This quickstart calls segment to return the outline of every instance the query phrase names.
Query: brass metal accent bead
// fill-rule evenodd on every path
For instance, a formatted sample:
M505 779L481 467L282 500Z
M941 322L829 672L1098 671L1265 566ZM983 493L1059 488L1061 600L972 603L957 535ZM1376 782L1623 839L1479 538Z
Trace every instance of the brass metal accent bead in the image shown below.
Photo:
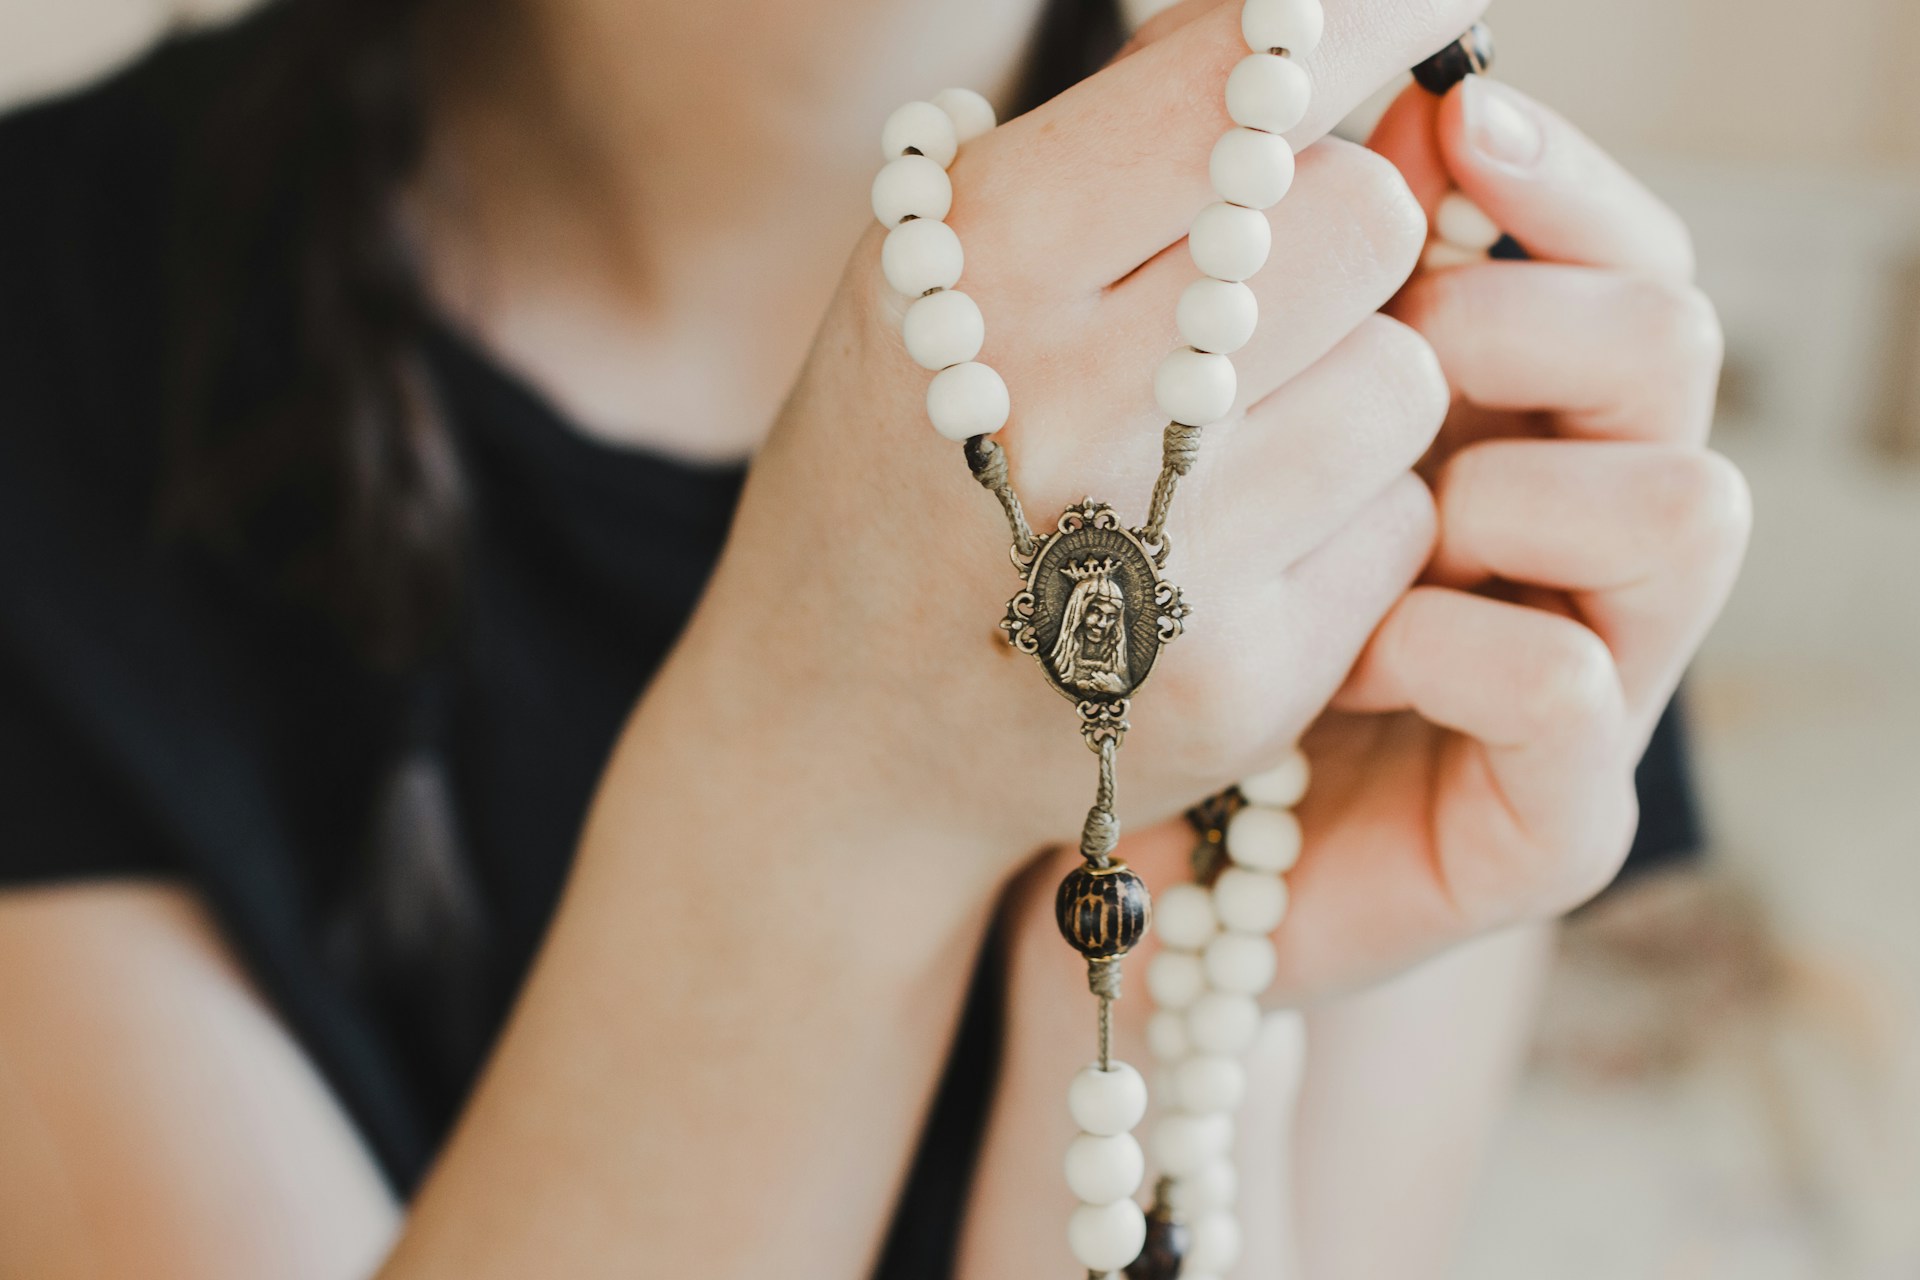
M1475 24L1457 40L1413 68L1413 76L1423 89L1437 95L1444 95L1468 76L1487 72L1493 64L1494 47L1491 29L1484 22Z
M1056 895L1056 921L1066 941L1089 960L1103 960L1125 954L1146 934L1151 915L1150 896L1144 881L1124 863L1114 861L1103 867L1083 865L1072 870L1062 881Z
M1225 829L1230 817L1246 803L1235 788L1229 788L1202 801L1187 812L1186 817L1196 837L1189 861L1195 882L1209 887L1226 862Z

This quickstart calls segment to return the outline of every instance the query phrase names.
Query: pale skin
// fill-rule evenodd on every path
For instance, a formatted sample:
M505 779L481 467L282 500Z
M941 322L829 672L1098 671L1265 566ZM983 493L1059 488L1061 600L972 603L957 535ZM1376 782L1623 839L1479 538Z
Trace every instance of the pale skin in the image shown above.
M0 1277L392 1277L860 1275L873 1258L950 1034L968 959L1007 879L1077 825L1092 773L1067 707L993 632L1010 580L996 509L921 418L925 375L905 358L862 208L875 120L930 84L1010 84L1033 4L747 3L728 9L594 0L526 0L512 42L540 72L498 70L485 100L453 91L437 121L433 174L413 202L446 304L599 434L712 458L758 447L737 527L706 599L609 760L561 911L494 1058L426 1188L405 1214L390 1201L346 1120L246 983L188 890L121 884L11 892L0 912ZM1478 0L1331 0L1295 192L1276 208L1260 335L1238 359L1244 417L1213 432L1172 524L1177 580L1202 609L1139 701L1120 773L1128 859L1164 884L1184 852L1169 816L1304 739L1316 767L1275 1000L1316 1010L1292 1160L1310 1172L1294 1232L1250 1233L1249 1275L1299 1253L1315 1277L1433 1275L1460 1179L1509 1064L1548 919L1606 883L1633 829L1632 763L1732 580L1747 534L1745 487L1705 443L1719 339L1675 218L1565 123L1523 98L1402 99L1370 151L1317 138L1349 108L1477 17ZM1240 50L1234 6L1193 0L1155 23L1129 57L968 148L953 168L968 280L1018 407L1003 437L1036 515L1088 494L1144 502L1159 439L1142 374L1170 341L1173 300L1192 274L1179 239L1205 194L1205 150L1224 123L1217 87ZM1087 1057L1088 999L1039 902L1053 880L1043 867L1016 886L1008 1055L961 1257L967 1277L1063 1274L1060 1082ZM1468 191L1541 260L1415 275L1424 217L1449 181ZM1248 1185L1265 1185L1289 1108L1254 1099ZM1434 1100L1387 1145L1368 1138L1370 1101L1400 1091ZM1354 1200L1422 1203L1401 1239L1366 1227ZM1500 161L1486 130L1517 115L1536 142ZM1122 1003L1122 1049L1138 1059L1138 1000Z

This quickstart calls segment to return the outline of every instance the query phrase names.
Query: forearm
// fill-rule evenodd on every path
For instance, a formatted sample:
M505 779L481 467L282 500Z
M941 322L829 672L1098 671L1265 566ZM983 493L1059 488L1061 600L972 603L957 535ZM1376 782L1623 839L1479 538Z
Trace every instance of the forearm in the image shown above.
M1554 927L1526 925L1463 946L1398 977L1310 1013L1307 1073L1292 1134L1299 1274L1318 1280L1417 1280L1445 1275L1485 1149L1523 1058L1541 982L1551 958ZM1391 1206L1393 1230L1381 1230L1381 1207Z
M944 836L873 819L886 808L832 745L859 723L807 724L808 707L735 704L723 688L725 664L678 663L635 717L607 769L562 909L501 1046L385 1274L389 1277L566 1275L845 1276L861 1274L877 1245L940 1065L994 884L990 860Z

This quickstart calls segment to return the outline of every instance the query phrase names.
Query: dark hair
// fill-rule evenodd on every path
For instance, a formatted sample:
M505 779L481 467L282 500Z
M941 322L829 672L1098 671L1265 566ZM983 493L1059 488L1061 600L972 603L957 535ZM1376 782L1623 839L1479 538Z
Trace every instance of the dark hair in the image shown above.
M433 404L422 355L428 312L394 206L421 160L425 122L421 42L433 0L284 0L207 42L216 48L181 118L186 134L168 257L167 425L159 514L163 538L209 560L224 576L336 633L352 661L398 679L385 763L362 816L358 860L342 868L314 921L333 964L383 1014L388 1031L450 1080L472 1070L495 1010L483 918L455 818L444 766L441 653L458 594L463 502L453 444Z
M336 625L362 657L389 669L418 662L439 639L457 590L461 500L454 450L432 408L418 350L427 312L394 211L395 198L421 161L426 122L424 44L428 36L476 21L491 6L471 0L278 0L253 26L216 108L203 111L178 218L181 238L172 256L175 336L167 397L171 408L162 510L164 526ZM1097 70L1119 45L1124 33L1115 0L1052 0L1040 16L1021 110Z
M324 913L337 963L389 1013L388 1026L419 1041L453 1071L470 1066L494 1013L486 947L440 760L444 686L434 669L458 600L463 504L455 448L433 404L422 353L430 316L394 206L423 159L429 39L479 17L477 0L278 0L228 36L207 84L194 87L169 256L168 417L160 510L161 531L255 588L335 629L362 663L405 676L387 777L365 815L365 858ZM1120 43L1114 0L1052 0L1037 34L1024 107L1093 71Z
M418 44L430 0L285 0L251 23L216 108L201 112L182 183L173 253L167 451L161 510L163 527L335 624L358 653L378 667L399 667L418 660L439 637L455 589L460 500L453 450L431 409L419 351L425 308L392 205L421 158L424 126Z

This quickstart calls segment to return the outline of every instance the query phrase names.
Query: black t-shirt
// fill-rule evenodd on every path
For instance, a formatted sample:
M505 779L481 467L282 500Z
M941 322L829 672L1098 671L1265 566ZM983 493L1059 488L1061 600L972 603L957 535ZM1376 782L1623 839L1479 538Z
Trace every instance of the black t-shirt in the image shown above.
M743 476L738 467L701 467L595 441L444 325L427 339L427 364L468 484L470 540L455 638L434 669L399 678L366 667L336 635L281 599L170 550L150 534L160 459L165 233L179 143L164 92L174 79L217 71L201 50L175 45L105 85L0 121L0 885L146 874L184 880L204 898L268 999L328 1080L398 1190L407 1192L444 1136L554 909L593 785L620 723L677 636L722 546ZM454 983L429 944L412 973L367 974L346 960L338 904L355 900L360 851L390 805L421 787L437 799L476 944L458 952ZM996 1056L999 987L988 946L881 1274L942 1275ZM1675 721L1668 717L1642 770L1643 826L1635 864L1670 858L1698 844ZM412 1013L453 986L478 995L469 1037L426 1036Z

